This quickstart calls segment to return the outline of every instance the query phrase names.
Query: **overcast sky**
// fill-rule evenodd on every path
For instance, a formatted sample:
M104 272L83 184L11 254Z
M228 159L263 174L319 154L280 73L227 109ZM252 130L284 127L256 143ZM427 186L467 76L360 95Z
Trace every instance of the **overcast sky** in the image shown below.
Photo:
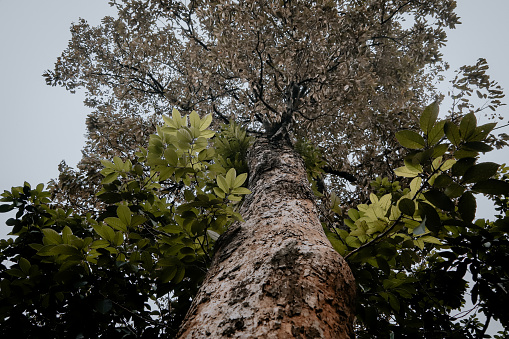
M22 1L0 0L0 108L0 143L1 147L0 192L28 181L34 186L39 183L46 183L58 175L57 166L62 159L74 167L81 157L80 151L85 141L85 119L89 111L82 103L84 97L80 93L73 95L60 88L46 86L42 74L47 69L51 69L56 59L67 45L70 36L69 29L71 22L76 22L80 16L92 24L98 24L103 16L113 13L105 0L26 0ZM474 64L478 58L485 57L488 61L492 78L500 83L504 89L509 90L508 36L509 32L509 0L458 0L458 12L463 24L449 33L449 44L444 50L445 58L454 70L465 64ZM497 163L507 162L508 151L496 154ZM484 206L477 216L489 217L491 210ZM0 225L4 225L5 216L0 214ZM0 235L5 235L5 229L0 226ZM503 109L509 117L509 109L506 105Z

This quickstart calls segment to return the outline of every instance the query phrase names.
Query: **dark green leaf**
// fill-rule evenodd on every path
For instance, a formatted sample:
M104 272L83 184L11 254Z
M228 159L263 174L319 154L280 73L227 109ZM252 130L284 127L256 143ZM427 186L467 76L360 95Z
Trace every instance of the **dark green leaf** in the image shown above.
M450 185L453 181L453 179L449 176L445 174L440 174L435 180L433 184L434 187L440 188L444 188Z
M469 139L469 141L484 141L485 139L493 129L496 125L496 123L490 123L476 127L475 131L473 134Z
M433 152L432 156L433 158L437 158L437 157L441 156L448 150L449 146L448 144L439 144L433 148Z
M437 118L439 113L439 106L437 101L436 101L426 107L421 115L420 120L420 126L422 131L427 135L429 134L435 124Z
M465 190L466 189L462 186L458 184L453 182L446 188L444 193L450 198L456 198L462 195Z
M435 208L432 206L428 204L423 202L419 202L418 205L418 211L422 219L426 218L426 227L431 231L436 232L440 229L441 223L440 217L439 216Z
M465 192L460 198L458 204L458 210L463 220L470 223L474 220L476 211L476 200L474 196L471 192Z
M454 152L454 157L457 159L470 158L474 158L478 156L478 152L464 149L460 149Z
M405 198L400 201L398 206L401 212L406 215L411 216L413 216L415 211L415 203L411 199Z
M17 220L13 218L8 218L10 219L7 219L5 223L6 223L7 226L12 226L16 225L18 221Z
M404 130L396 133L396 137L399 143L404 147L412 149L420 149L424 147L425 146L425 142L422 136L415 132L410 130Z
M462 178L462 183L473 183L486 180L490 178L495 175L500 165L492 162L483 162L485 163L480 163L468 168Z
M464 140L468 140L474 133L476 129L477 125L477 121L475 116L474 113L470 113L465 115L462 119L460 123L460 133L462 137Z
M494 150L492 149L494 148L488 145L483 142L477 141L466 142L462 147L462 149L464 149L468 151L487 152Z
M455 176L460 177L464 175L468 169L474 165L477 159L473 158L464 158L459 160L453 165L452 170L452 175Z
M473 191L480 193L499 195L505 194L509 196L509 183L501 180L493 179L487 179L489 180L482 181L475 184L472 188Z
M446 211L450 211L454 210L455 205L447 195L440 191L436 190L433 189L424 193L424 195L428 201L429 201L434 205L439 208Z
M461 138L460 133L458 128L454 123L450 122L446 122L444 126L444 130L446 135L448 139L453 145L458 146L461 142Z
M431 146L439 142L444 135L444 131L445 121L438 121L440 122L436 123L428 134L428 145Z
M4 205L0 205L0 213L4 213L12 210L13 208L14 210L14 206L13 205L3 204Z

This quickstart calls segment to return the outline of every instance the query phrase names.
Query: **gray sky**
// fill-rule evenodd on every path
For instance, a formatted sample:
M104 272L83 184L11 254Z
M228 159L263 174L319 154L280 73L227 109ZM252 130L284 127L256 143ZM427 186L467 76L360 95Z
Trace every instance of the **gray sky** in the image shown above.
M63 89L46 86L41 73L51 68L70 38L69 26L83 16L90 24L98 24L103 16L113 13L105 0L26 0L22 1L0 0L0 45L2 49L0 56L0 139L1 150L0 191L21 185L26 181L32 184L45 183L58 175L57 165L62 159L73 167L81 157L80 150L84 144L85 119L89 111L82 103L84 97L80 93L72 95ZM508 36L509 32L509 0L458 0L458 13L463 24L449 33L449 44L444 50L444 58L450 63L452 71L466 64L474 64L478 58L483 57L488 61L492 78L500 83L504 89L509 90ZM496 153L493 160L500 163L509 161L508 151ZM489 217L492 212L488 206L481 206L477 217ZM7 215L0 215L0 225L4 225ZM0 236L6 235L6 230L0 226ZM503 109L509 117L509 109L506 105Z

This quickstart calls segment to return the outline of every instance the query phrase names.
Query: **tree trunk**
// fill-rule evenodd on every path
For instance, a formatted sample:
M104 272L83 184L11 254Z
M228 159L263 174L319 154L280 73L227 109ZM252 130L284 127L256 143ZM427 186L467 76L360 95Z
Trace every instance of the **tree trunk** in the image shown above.
M251 338L353 338L355 283L351 272L345 261L331 246L324 233L319 219L302 158L282 141L278 142L260 138L253 146L248 159L250 171L249 187L252 192L243 203L241 212L246 222L234 224L219 240L211 267L181 327L179 338L215 338L226 337Z

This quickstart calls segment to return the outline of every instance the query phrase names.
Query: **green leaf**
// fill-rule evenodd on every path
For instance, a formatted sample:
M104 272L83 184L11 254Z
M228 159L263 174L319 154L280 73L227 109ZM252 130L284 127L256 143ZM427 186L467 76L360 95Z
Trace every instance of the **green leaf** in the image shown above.
M13 205L3 204L4 205L0 205L0 213L4 213L12 210L13 208L14 210L14 206Z
M418 211L422 219L426 218L426 227L430 230L434 232L438 231L441 225L441 221L439 216L435 208L432 206L428 204L423 202L419 202L418 205Z
M436 158L441 156L448 150L449 146L448 144L437 144L433 149L433 151L432 158Z
M428 141L428 145L430 146L434 145L441 140L445 133L444 131L445 121L440 121L435 125L434 125L430 132L427 135Z
M103 180L102 178L101 184L103 184L103 185L111 183L117 179L120 173L116 172L114 172L105 176Z
M21 256L18 262L19 266L23 272L24 273L27 275L29 275L30 268L31 266L30 262L26 259L22 257Z
M234 183L232 187L235 188L239 187L243 185L247 178L247 173L243 173L239 175L235 178L235 179Z
M234 189L231 191L231 194L242 195L251 194L252 192L248 189L243 187L239 187Z
M503 195L501 194L509 195L509 183L501 180L493 179L487 179L489 180L482 181L475 184L472 188L473 191L480 193L498 195Z
M460 198L458 204L458 210L462 219L467 222L470 223L474 220L476 212L476 200L474 196L471 192L465 192Z
M236 171L234 168L231 168L226 175L226 180L228 188L233 188L235 187ZM225 192L227 192L226 190Z
M462 186L458 184L453 182L445 189L444 193L450 198L456 198L462 195L465 190L466 189Z
M459 160L452 166L452 175L455 176L460 177L464 175L468 169L474 165L477 159L473 158L463 158Z
M43 241L45 245L58 244L64 243L63 242L62 237L55 230L47 228L43 229L42 228L43 235L44 233L44 237Z
M420 149L424 147L425 146L425 142L423 137L417 133L413 131L409 130L403 130L396 133L396 137L399 143L404 147L411 149Z
M177 125L174 127L178 128L182 127L181 120L182 122L182 118L178 110L174 108L172 111L172 115L173 125Z
M495 127L497 123L490 123L476 127L475 131L471 137L470 136L469 141L484 141L485 139L489 134Z
M440 191L432 189L432 190L425 192L424 195L429 202L430 202L437 207L443 210L448 211L453 211L455 207L454 203L451 200L447 195Z
M409 216L413 216L415 212L415 203L411 199L405 198L400 200L398 206L401 212Z
M225 197L225 192L223 191L218 187L213 187L214 192L219 198L224 199Z
M176 151L171 148L167 148L164 152L164 156L165 158L171 166L177 166L178 164L178 155Z
M418 238L424 242L429 243L440 245L442 245L442 242L438 239L437 238L432 236L431 236L428 235Z
M444 126L444 131L448 139L453 145L458 146L461 142L462 141L458 127L453 123L451 122L446 122Z
M473 151L467 150L462 148L454 152L454 157L457 159L470 158L474 158L478 156L478 152L477 151Z
M65 244L60 244L51 248L48 252L52 255L75 255L80 256L81 252L75 247L71 245Z
M104 221L110 226L115 229L123 232L127 232L127 225L118 218L114 217L109 217L104 219Z
M444 188L450 185L453 181L453 179L449 176L445 174L440 174L435 180L433 184L434 187L440 188Z
M420 170L414 167L402 166L403 167L396 168L394 171L394 173L398 176L404 177L413 178L420 174L422 171L422 169Z
M479 141L472 141L465 143L462 147L462 149L469 151L483 152L484 153L489 152L493 150L493 147L492 147L488 145L483 142Z
M217 176L217 183L219 187L222 191L226 193L229 192L230 185L229 187L227 180L222 175L218 175L220 176Z
M462 119L460 123L460 133L462 137L464 140L468 140L474 133L476 129L477 121L475 116L474 113L470 113L465 115Z
M104 239L110 242L114 242L114 238L115 234L114 230L110 227L106 225L97 224L92 226L93 228L96 232L98 234Z
M480 163L475 165L468 168L462 178L462 183L473 183L486 180L490 178L495 175L500 165L492 162L486 162Z
M193 110L189 115L190 126L193 127L200 128L201 121L199 116L196 111Z
M439 106L437 101L436 101L426 107L421 115L420 120L420 126L422 131L427 135L429 134L435 124L437 118L439 113Z
M207 114L201 121L200 126L200 131L203 131L207 129L210 125L212 121L212 116L211 114Z
M117 214L120 220L127 226L129 226L131 223L131 213L130 208L124 205L120 205L117 209Z

